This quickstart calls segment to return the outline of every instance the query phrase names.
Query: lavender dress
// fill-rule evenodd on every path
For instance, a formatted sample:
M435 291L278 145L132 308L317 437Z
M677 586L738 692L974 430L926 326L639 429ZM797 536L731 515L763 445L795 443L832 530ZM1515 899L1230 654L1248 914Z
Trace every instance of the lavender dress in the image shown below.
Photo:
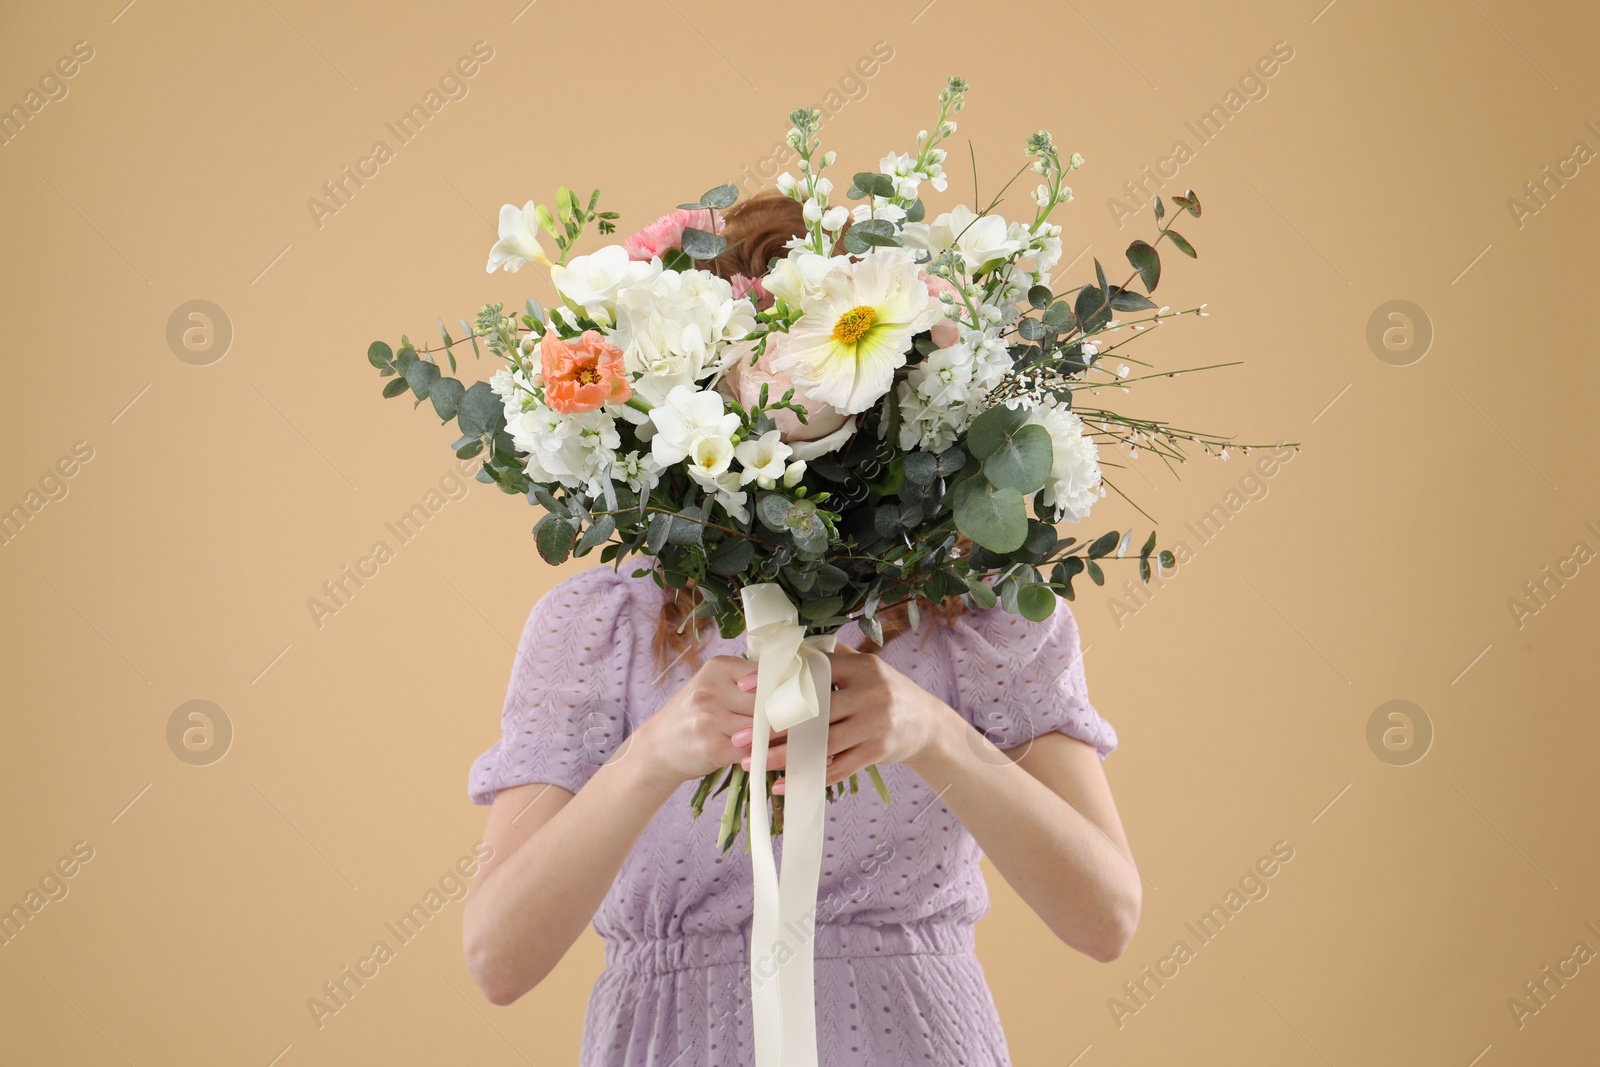
M829 804L814 946L820 1063L826 1067L926 1064L1002 1067L1010 1062L1002 1029L974 949L973 925L989 909L978 844L915 774L901 764L881 768L893 798L887 809L862 777L863 791ZM697 821L688 812L692 781L670 797L629 854L593 922L605 943L606 966L591 993L583 1039L581 1067L738 1067L752 1063L748 944L752 906L749 858L738 843L724 856L713 847L722 797ZM547 782L576 793L630 731L660 708L694 673L686 661L660 673L651 649L664 594L649 577L634 578L626 561L620 574L605 566L566 578L536 604L523 631L503 714L503 737L472 765L469 792L474 803L489 804L499 788ZM929 622L888 642L885 660L946 702L1003 749L1047 731L1059 731L1094 745L1103 759L1116 745L1115 733L1088 702L1076 627L1064 604L1038 625L998 609L972 613L947 626ZM703 655L741 655L745 640L711 638ZM857 648L864 639L853 624L838 639Z

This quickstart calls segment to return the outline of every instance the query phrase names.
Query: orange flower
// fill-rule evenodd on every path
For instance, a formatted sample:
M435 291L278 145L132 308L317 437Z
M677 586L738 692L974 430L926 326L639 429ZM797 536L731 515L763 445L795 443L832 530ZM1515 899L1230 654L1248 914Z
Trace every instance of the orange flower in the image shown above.
M626 373L622 351L605 340L597 331L589 330L574 343L564 342L553 333L547 333L541 342L541 362L546 404L559 414L572 414L597 410L606 402L624 403L631 397L631 386Z

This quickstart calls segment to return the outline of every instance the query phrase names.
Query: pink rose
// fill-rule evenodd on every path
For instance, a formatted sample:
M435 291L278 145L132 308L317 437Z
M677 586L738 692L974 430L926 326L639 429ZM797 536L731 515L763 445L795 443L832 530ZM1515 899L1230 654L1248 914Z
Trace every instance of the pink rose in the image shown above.
M930 339L939 348L947 348L959 342L960 332L959 327L954 320L942 317L930 330ZM931 297L937 302L942 292L957 292L956 287L945 279L923 272L919 273Z
M786 374L772 369L771 364L783 351L788 336L780 331L768 335L765 351L754 365L750 364L750 346L742 345L735 348L718 387L748 407L758 402L762 383L768 384L768 403L776 403L793 384ZM770 410L768 414L785 442L803 442L817 440L840 430L849 419L830 404L811 398L803 388L796 386L792 402L806 409L808 421L802 425L795 413L787 409Z
M648 261L681 247L683 233L686 228L708 230L710 225L710 213L705 210L679 209L654 221L623 242L631 261ZM725 219L718 215L716 231L721 233Z

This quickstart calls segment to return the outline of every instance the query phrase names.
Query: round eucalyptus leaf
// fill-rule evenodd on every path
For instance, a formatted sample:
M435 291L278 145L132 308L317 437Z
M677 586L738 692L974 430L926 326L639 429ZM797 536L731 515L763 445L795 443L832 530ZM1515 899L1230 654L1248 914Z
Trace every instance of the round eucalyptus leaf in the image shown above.
M1025 498L1021 492L1011 487L995 487L982 477L972 477L961 482L952 491L953 512L957 528L978 545L995 553L1011 553L1023 545L1028 531Z
M1031 423L1022 426L1007 436L983 460L983 475L992 485L1015 489L1020 493L1029 495L1042 489L1049 478L1053 461L1053 447L1049 433L1042 425Z

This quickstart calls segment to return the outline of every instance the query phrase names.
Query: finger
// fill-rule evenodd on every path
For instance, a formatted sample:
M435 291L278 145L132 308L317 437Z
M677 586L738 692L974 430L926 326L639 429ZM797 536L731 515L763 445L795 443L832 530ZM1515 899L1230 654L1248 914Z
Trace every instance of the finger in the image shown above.
M778 770L786 768L786 744L780 743L769 747L767 757L767 769L772 770ZM746 754L742 760L742 765L746 770L750 770L753 759L752 755Z
M781 794L785 792L786 779L780 779L773 784L771 791L774 794ZM829 757L830 763L833 757Z
M870 691L859 688L847 687L830 691L829 698L828 716L830 724L830 732L845 720L858 715L864 710L870 710Z
M829 755L836 755L856 746L869 738L872 732L872 727L862 716L844 718L830 724L827 741Z
M827 654L830 662L833 685L841 688L866 677L877 668L879 662L876 657L845 646L841 646L835 651Z
M825 781L827 787L847 779L854 774L858 774L875 761L866 750L869 747L865 744L859 744L829 757L829 764Z
M733 731L730 739L737 747L749 747L753 742L754 728L753 724L746 722ZM769 747L781 744L786 740L787 731L778 731L769 734Z
M713 690L719 703L724 707L746 719L753 717L755 708L754 694L743 690L730 680L729 684L716 686Z

